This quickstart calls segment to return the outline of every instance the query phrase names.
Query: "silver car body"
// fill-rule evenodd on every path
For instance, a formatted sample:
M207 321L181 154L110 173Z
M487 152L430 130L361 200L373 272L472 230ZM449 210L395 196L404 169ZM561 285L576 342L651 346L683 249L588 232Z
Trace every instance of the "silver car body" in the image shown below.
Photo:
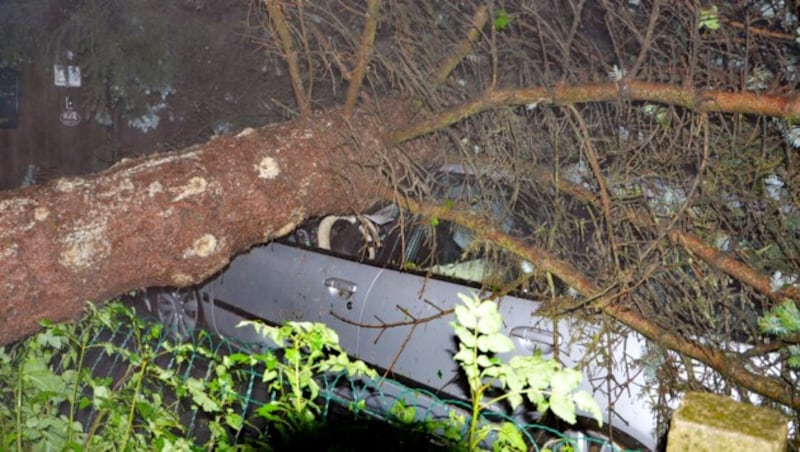
M469 392L459 379L459 368L453 358L457 346L451 325L453 308L459 301L457 294L479 290L467 282L439 277L428 269L404 271L385 265L375 265L316 249L276 242L255 248L235 258L224 272L199 289L204 320L210 329L222 335L250 341L262 340L252 330L236 327L242 319L258 318L276 324L291 320L323 322L337 331L342 346L349 354L385 371L387 376L432 389L445 398L469 399ZM592 393L605 414L605 423L637 440L649 449L656 449L655 419L647 399L645 378L636 365L645 352L646 339L631 331L626 331L603 355L610 358L604 363L584 361L586 345L569 342L575 328L594 328L567 318L556 322L535 313L542 303L524 297L504 296L497 300L505 325L505 333L515 341L515 354L530 354L537 349L546 357L555 357L566 366L579 366L585 375L582 387ZM447 274L469 275L476 263L472 261L434 269ZM530 413L513 413L530 421Z

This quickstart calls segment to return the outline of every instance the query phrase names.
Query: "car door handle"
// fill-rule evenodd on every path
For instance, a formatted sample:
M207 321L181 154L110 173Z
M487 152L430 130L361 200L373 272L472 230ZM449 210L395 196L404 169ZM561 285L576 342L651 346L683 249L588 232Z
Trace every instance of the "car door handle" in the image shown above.
M520 347L532 353L538 349L542 355L552 354L555 348L553 333L554 332L538 328L525 326L511 328L510 335Z
M353 295L357 290L357 285L352 282L338 278L328 278L324 280L324 285L329 288L332 293L336 292L340 296L345 297L349 297Z

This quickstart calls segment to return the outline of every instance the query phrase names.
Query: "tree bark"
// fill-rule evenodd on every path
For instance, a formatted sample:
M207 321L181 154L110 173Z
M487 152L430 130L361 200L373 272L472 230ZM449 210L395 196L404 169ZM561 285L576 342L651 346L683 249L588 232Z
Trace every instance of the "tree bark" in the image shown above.
M402 123L402 108L392 102L383 102L383 112L359 112L345 119L338 111L316 114L309 119L245 130L236 135L219 137L176 153L159 154L134 160L123 160L106 171L84 178L64 178L39 186L0 193L0 310L0 344L7 344L37 330L41 319L60 321L78 317L86 301L100 302L134 289L152 286L187 286L201 282L222 269L235 254L288 233L306 218L330 213L359 211L368 206L381 176L370 162L389 151L383 147L384 124ZM407 145L401 151L420 162L431 155L421 147L413 148Z

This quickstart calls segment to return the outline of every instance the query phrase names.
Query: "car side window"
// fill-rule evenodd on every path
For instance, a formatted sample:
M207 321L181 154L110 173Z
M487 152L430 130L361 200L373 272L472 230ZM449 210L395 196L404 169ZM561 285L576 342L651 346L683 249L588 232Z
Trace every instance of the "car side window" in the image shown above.
M523 265L520 260L505 251L489 247L476 241L472 232L462 226L445 221L440 221L434 226L420 226L414 233L418 244L412 249L413 255L409 257L415 268L438 275L491 286L503 286L516 280L530 271L531 267Z
M328 251L338 255L362 262L380 263L389 260L385 251L384 242L392 229L392 225L397 219L399 215L399 209L395 204L382 205L378 204L360 215L331 215L324 217L312 219L297 229L282 241L294 245Z

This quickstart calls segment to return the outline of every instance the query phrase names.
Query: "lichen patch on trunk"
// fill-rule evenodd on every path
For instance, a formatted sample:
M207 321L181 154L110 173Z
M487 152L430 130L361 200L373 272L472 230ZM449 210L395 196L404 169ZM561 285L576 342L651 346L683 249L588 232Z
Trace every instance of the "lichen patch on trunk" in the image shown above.
M19 198L0 201L0 215L7 215L15 219L14 221L4 222L0 223L0 237L13 234L17 231L28 231L36 225L36 219L31 219L30 214L32 206L36 205L36 200L29 198ZM24 223L19 220L24 219Z
M0 201L0 215L11 214L18 214L22 212L26 207L30 205L35 204L35 200L28 198L14 198L8 200Z
M40 222L48 218L48 217L50 213L48 209L44 207L38 207L34 209L34 218L36 221L40 221Z
M87 185L86 180L81 178L62 178L57 181L55 185L55 189L60 192L65 193L69 193L75 190L75 189L83 187Z
M1 251L0 252L0 257L5 258L14 258L17 256L18 250L18 246L15 242L15 244L12 244L8 247Z
M255 132L255 129L248 127L244 128L241 132L236 135L236 138L243 138Z
M189 285L193 282L193 278L189 275L182 273L176 273L171 276L172 283L177 287L183 287Z
M204 192L207 188L208 184L205 178L196 176L191 178L187 183L187 184L180 188L180 192L174 199L173 197L173 202L177 202L190 196L196 195Z
M281 172L279 166L277 162L274 158L270 157L264 157L261 161L256 167L258 173L258 177L264 179L272 179L278 176Z
M106 237L107 221L100 217L85 224L79 223L75 225L69 233L60 240L62 248L59 259L60 264L72 270L85 270L93 267L100 261L109 257L111 250L111 246Z
M198 257L207 257L215 252L217 249L218 242L215 236L211 234L205 234L194 241L191 247L183 251L183 258Z
M181 160L199 160L199 153L196 151L191 151L189 152L173 153L165 154L157 158L148 159L132 166L115 175L118 177L129 178L150 169ZM120 165L129 164L130 160L124 159L114 166Z
M147 189L148 197L152 198L153 197L157 194L163 192L163 186L160 182L156 181L155 181L148 185Z
M297 224L293 222L290 222L285 225L277 231L277 237L281 237L288 234L294 230L297 226Z

